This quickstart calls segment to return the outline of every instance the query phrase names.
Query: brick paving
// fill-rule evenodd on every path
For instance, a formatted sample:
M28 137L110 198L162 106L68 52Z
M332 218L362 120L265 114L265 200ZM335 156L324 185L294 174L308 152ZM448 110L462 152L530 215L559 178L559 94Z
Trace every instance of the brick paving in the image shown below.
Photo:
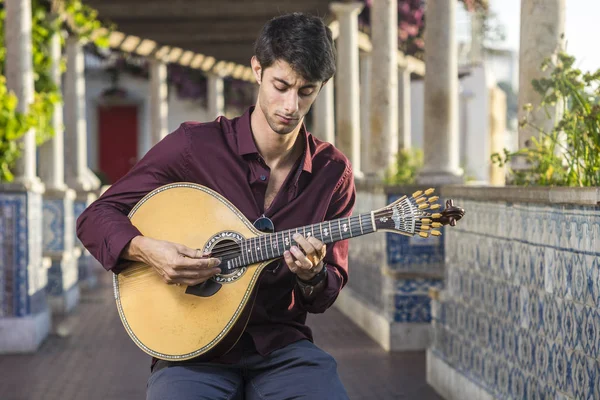
M34 355L0 355L0 400L133 400L145 398L145 386L149 371L149 357L135 346L123 329L113 302L110 274L101 272L99 287L82 293L81 303L71 315L58 323L58 327L46 340ZM309 316L309 323L314 330L316 343L336 358L342 379L352 400L386 400L390 399L442 400L425 381L425 352L386 353L355 325L336 309L330 309L325 314Z

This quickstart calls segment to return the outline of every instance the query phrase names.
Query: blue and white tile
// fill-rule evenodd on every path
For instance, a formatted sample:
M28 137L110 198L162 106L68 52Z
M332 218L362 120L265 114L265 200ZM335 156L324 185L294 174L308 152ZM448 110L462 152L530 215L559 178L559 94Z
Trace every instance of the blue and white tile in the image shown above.
M586 255L585 259L587 267L587 275L588 295L587 304L594 307L600 308L600 256L590 255Z
M568 392L570 379L569 375L570 369L570 358L567 353L564 347L559 344L555 344L553 348L553 355L554 359L553 368L554 366L553 377L554 377L557 389L564 392Z
M573 254L574 259L573 262L573 269L571 287L571 291L574 301L580 303L585 303L588 296L587 274L586 270L587 268L585 255L581 254Z
M510 373L510 394L513 398L518 399L525 399L525 381L526 383L525 377L520 368L514 367Z
M598 353L597 342L599 333L597 329L596 325L594 321L596 314L596 309L591 307L586 306L583 310L583 325L581 337L581 347L583 352L589 356L593 357L597 357Z
M550 365L550 361L551 347L548 341L543 337L539 336L535 338L536 342L535 347L535 354L534 352L535 360L534 367L532 371L537 377L543 381L547 381L548 373Z
M571 302L565 300L563 307L562 330L563 344L567 350L573 350L577 344L575 310L574 304Z
M584 400L593 400L600 399L600 361L591 357L586 357L586 363L587 373L589 377L590 381L590 385L584 389Z

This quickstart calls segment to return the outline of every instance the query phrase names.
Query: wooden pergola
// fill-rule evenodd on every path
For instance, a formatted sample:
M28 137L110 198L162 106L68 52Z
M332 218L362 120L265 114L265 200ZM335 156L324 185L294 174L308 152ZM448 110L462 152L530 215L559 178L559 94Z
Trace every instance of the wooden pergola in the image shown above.
M115 29L110 38L110 47L144 56L156 56L170 62L231 76L238 79L254 81L249 67L255 40L262 26L271 18L290 12L303 12L321 16L328 24L335 19L329 9L330 0L258 0L254 1L240 0L83 0L87 4L96 9L101 20L115 25Z

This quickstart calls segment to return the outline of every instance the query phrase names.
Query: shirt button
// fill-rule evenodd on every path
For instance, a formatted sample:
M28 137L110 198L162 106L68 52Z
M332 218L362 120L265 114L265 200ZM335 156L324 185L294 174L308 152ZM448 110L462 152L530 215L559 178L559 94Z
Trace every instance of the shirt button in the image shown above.
M268 178L264 175L261 175L260 178L260 180L264 181Z

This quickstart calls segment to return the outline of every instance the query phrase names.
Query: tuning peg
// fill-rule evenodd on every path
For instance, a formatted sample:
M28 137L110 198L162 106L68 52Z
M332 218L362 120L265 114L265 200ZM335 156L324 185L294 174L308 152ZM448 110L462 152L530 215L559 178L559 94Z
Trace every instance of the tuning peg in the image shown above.
M431 235L436 236L441 236L441 232L436 230L432 230L430 231Z
M433 196L429 198L428 201L428 202L432 203L438 200L439 200L439 196Z
M430 235L426 232L419 232L419 236L424 238L428 238L429 236Z
M442 224L438 222L434 222L430 225L434 228L438 228L442 227Z
M430 188L428 189L424 192L426 196L427 195L428 196L432 194L432 192L433 194L435 190L434 188Z
M421 198L416 199L416 203L419 204L427 201L428 200L424 197L419 197Z
M431 209L434 210L439 209L440 207L440 205L438 204L433 204L432 206L431 204Z
M422 203L424 204L420 204L418 208L421 210L429 208L430 204L426 203Z
M440 213L435 213L430 216L434 219L438 219L442 217L442 214Z
M413 198L417 198L423 194L423 192L421 191L417 191L413 193L412 196Z
M422 224L428 224L432 222L431 219L427 218L424 218L420 220Z
M420 228L421 230L426 231L431 229L430 226L426 225L422 225Z

